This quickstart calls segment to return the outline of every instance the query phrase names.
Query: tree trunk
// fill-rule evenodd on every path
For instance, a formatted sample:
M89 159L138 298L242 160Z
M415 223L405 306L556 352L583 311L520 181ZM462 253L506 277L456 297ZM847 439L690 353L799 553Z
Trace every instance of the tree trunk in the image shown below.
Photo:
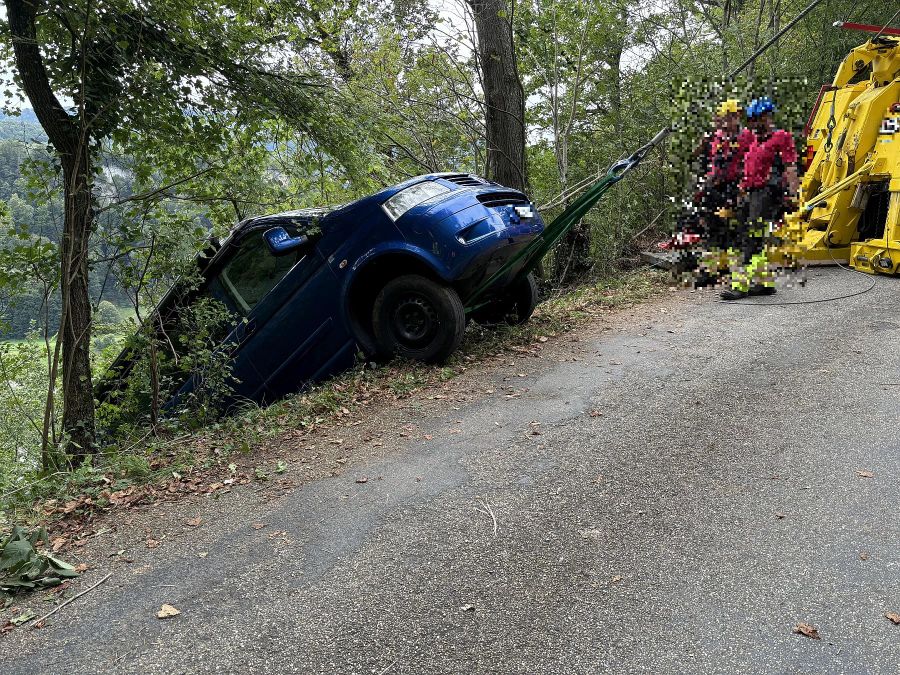
M63 426L70 452L77 456L84 456L93 450L95 434L93 393L90 365L91 307L89 292L88 245L93 217L92 198L89 180L87 146L81 148L81 157L63 157L63 170L65 182L65 213L61 246L61 291L65 320L61 326L58 338L62 340Z
M84 456L94 450L95 425L93 395L90 367L90 336L91 308L88 287L88 242L92 225L91 162L89 140L79 119L66 111L53 92L40 48L36 27L37 5L33 0L5 0L16 68L24 90L41 125L60 160L63 169L65 210L60 255L62 320L57 338L62 344L63 409L63 431L67 438L67 450L76 456Z
M514 189L525 190L527 182L525 155L525 108L524 91L519 77L513 41L512 22L512 12L506 0L469 0L474 14L477 36L477 50L483 84L486 110L486 170L487 178Z

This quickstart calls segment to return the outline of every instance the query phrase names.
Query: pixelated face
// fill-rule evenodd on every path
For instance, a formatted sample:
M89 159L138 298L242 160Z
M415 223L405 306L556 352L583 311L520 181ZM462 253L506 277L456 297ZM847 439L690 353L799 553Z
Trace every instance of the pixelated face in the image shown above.
M740 128L741 122L741 113L730 113L725 116L725 121L724 125L726 129L732 132L736 132Z
M769 113L762 113L753 117L748 120L748 126L753 129L759 131L764 131L773 127L772 115Z
M715 124L718 129L731 132L735 132L740 129L741 117L740 113L728 113L724 115L715 115Z

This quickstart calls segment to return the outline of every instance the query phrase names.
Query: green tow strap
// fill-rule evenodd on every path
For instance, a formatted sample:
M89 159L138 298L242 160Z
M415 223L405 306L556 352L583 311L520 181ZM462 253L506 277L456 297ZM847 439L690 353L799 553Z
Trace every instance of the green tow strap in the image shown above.
M650 142L640 148L629 157L613 164L608 170L604 177L597 181L575 200L537 236L527 245L508 260L488 278L475 288L466 300L466 311L469 312L489 302L482 298L489 289L511 269L521 266L514 281L524 278L538 266L544 257L572 227L578 223L609 189L640 163L651 150L664 140L671 128L665 127Z

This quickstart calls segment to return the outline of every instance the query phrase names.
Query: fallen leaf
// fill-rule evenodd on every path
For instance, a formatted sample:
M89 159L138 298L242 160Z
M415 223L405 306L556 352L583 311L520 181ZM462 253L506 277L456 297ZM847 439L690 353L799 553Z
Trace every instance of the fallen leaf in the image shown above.
M173 617L178 615L182 612L170 604L163 604L157 614L157 619L165 619Z
M201 517L197 516L199 517L188 519L185 521L187 525L192 527L196 527L200 525L202 521Z
M883 615L895 625L900 625L900 614L893 612L888 612Z
M81 563L75 566L75 571L79 573L83 573L84 572L88 569L88 565L85 563Z
M359 484L363 484L368 482L368 478L366 477L359 477L361 478L357 478L355 482Z
M866 470L859 470L856 472L859 478L870 478L874 477L874 473L872 471Z
M20 625L32 619L36 618L36 614L31 610L26 610L19 615L9 620L11 624L16 625Z
M253 529L259 530L267 526L263 523L261 522L257 522L252 524Z
M818 640L821 639L817 629L813 625L802 622L796 625L793 630L794 633L801 634L807 637Z
M602 416L603 413L601 411L594 409L596 410L591 410L589 414L592 417L597 417Z
M433 439L433 435L431 434L425 434L424 437L425 440L431 440Z

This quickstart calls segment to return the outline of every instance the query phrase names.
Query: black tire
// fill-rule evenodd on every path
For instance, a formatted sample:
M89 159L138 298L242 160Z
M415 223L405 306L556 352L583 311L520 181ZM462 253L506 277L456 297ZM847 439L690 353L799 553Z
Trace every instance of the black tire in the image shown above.
M373 326L378 352L385 355L398 356L430 363L442 363L456 350L463 338L466 319L463 305L455 290L419 275L405 275L392 280L385 285L376 298L373 309Z
M538 286L537 281L533 274L529 273L525 278L519 280L507 289L501 298L473 312L473 318L482 325L495 325L505 323L512 325L521 325L530 319L538 303Z

